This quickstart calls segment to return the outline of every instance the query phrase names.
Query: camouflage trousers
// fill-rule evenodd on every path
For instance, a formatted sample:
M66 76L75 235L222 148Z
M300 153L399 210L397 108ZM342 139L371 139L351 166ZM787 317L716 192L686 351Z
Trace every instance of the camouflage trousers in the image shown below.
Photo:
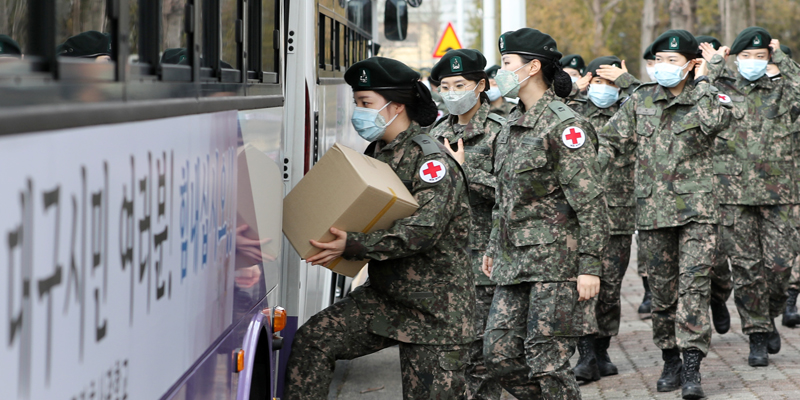
M622 280L628 266L630 259L632 240L632 235L610 235L603 261L603 269L599 294L588 302L596 302L597 335L601 337L616 336L619 330L621 315L620 293Z
M368 332L371 316L360 312L354 299L347 297L310 318L296 333L287 365L284 399L326 399L333 376L336 360L349 360L376 352L395 345L399 346L404 399L435 399L440 400L465 399L466 386L464 376L468 345L425 345L405 343Z
M579 387L568 361L575 351L578 336L582 335L581 329L576 327L575 317L580 315L577 305L577 291L575 282L529 282L515 285L497 285L484 334L484 355L486 365L490 372L508 392L518 399L575 400L581 398Z
M637 274L641 277L647 277L647 273L646 266L643 262L637 262ZM638 249L638 234L634 234L632 237L632 242L636 242ZM623 270L622 274L624 275L625 272Z
M793 290L800 291L800 256L797 256L793 261L793 265L788 288Z
M467 384L467 389L468 399L483 400L499 400L503 389L497 381L489 376L489 372L484 363L483 348L483 334L486 327L486 323L495 292L495 286L485 286L476 286L477 309L477 315L475 316L476 332L479 332L479 337L471 344L465 376Z
M661 349L678 348L682 350L694 348L707 353L711 335L711 328L709 314L709 301L710 291L709 274L716 255L717 226L709 224L700 224L692 222L683 226L639 231L639 260L646 263L649 283L652 295L653 342Z
M721 205L722 222L720 229L720 257L712 272L712 297L722 301L726 291L730 293L728 288L732 287L736 306L741 318L743 334L771 332L771 319L781 315L785 306L786 294L795 257L796 237L790 219L790 206L765 206Z

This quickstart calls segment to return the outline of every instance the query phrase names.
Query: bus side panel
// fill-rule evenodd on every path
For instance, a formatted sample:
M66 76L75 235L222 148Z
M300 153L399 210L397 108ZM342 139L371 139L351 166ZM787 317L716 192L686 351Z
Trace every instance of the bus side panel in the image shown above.
M162 396L232 323L236 212L237 124L235 111L3 137L0 141L0 209L0 229L5 239L0 246L0 289L0 320L10 327L0 333L4 346L0 346L0 385L8 397L18 399L102 397L155 398Z

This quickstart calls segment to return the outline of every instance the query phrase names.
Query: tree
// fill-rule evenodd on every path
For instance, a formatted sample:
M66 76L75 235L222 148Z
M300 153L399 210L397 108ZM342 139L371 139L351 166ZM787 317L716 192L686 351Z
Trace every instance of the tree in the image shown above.
M740 31L749 25L747 16L748 8L748 0L718 0L721 25L721 41L727 44L731 44Z
M607 24L603 23L607 15L619 4L621 0L608 0L604 1L598 0L584 0L584 4L588 9L592 18L593 26L593 35L592 52L598 54L602 52L608 39L610 33L614 26L618 13L611 13Z
M657 0L644 0L642 10L641 30L640 41L640 54L643 55L648 46L656 39L656 31L658 24L657 14L658 16ZM640 70L640 76L646 76L646 63L641 63Z
M671 0L669 7L671 29L680 29L688 31L695 34L696 20L696 6L697 8L696 0Z

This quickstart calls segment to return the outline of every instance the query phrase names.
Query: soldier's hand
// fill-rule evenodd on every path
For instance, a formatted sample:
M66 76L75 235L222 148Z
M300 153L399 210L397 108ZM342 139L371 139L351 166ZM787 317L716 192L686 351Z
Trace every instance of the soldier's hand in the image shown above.
M483 256L482 265L482 270L483 272L486 276L491 278L491 275L493 267L493 259L485 255Z
M610 81L614 82L623 74L628 72L627 68L624 61L622 61L622 68L611 65L601 65L597 71L597 75L602 78Z
M780 43L778 39L772 39L769 46L771 47L773 52L774 52L780 49Z
M579 295L579 301L583 301L588 300L594 297L599 293L600 285L600 278L596 276L592 275L579 275L577 279L577 287Z
M700 59L700 61L695 63L695 75L696 77L703 76L707 75L708 71L707 67L708 63L705 59Z
M584 91L589 85L591 81L592 77L592 73L590 72L584 76L577 81L576 84L578 87L580 91Z
M463 165L465 161L465 154L463 142L463 139L459 139L457 145L457 151L453 151L449 142L447 138L444 139L444 144L446 148L450 153L456 160L460 165Z
M306 261L313 264L326 266L331 262L342 255L345 249L347 238L347 232L331 227L330 232L336 236L331 242L324 243L313 240L310 240L311 245L322 250L321 252L313 256L309 257Z

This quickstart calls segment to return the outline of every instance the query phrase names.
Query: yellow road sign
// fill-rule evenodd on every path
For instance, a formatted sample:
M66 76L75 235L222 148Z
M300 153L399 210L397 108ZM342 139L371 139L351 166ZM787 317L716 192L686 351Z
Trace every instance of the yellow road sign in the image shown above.
M435 58L441 58L447 51L461 49L462 47L460 42L452 25L453 24L449 22L439 41L434 51L433 56Z

